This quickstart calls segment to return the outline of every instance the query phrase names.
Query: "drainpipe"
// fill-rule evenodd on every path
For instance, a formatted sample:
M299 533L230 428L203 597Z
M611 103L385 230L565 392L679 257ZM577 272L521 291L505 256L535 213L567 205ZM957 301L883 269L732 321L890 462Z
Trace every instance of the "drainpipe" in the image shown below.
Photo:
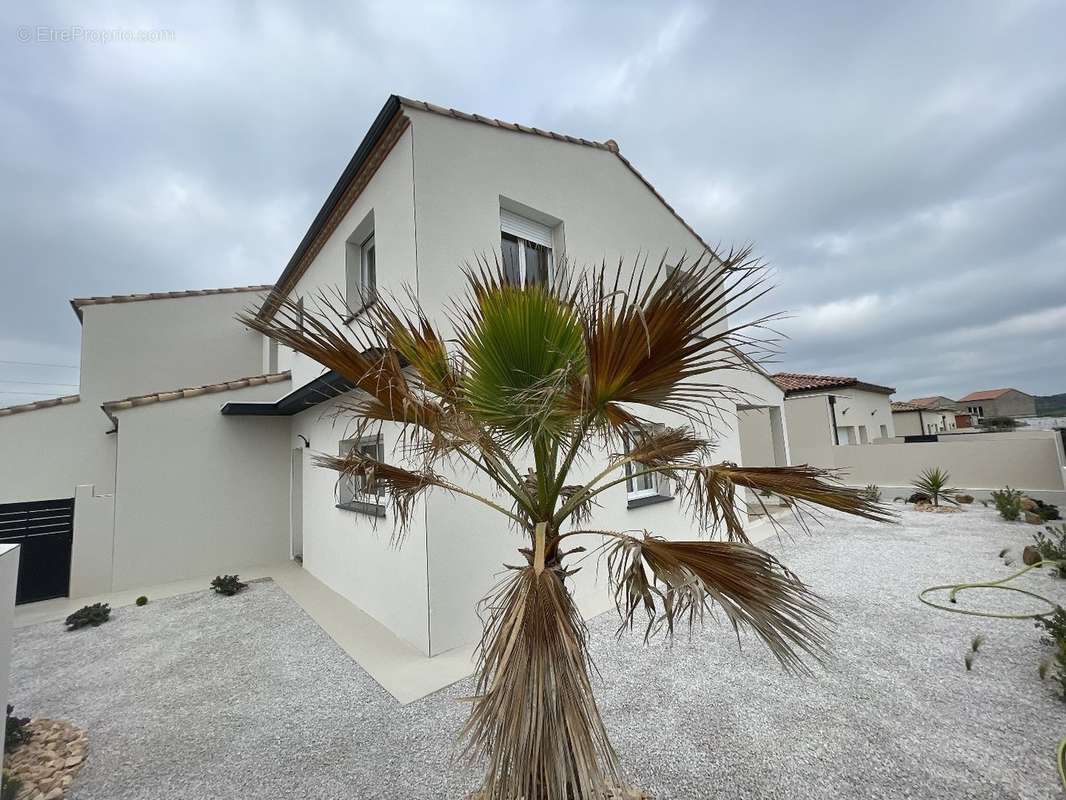
M834 444L839 446L839 435L835 410L835 396L831 395L828 395L828 400L830 409L833 432Z
M922 415L922 410L919 406L918 412L919 416L919 420L920 430L921 435L926 435L927 433L924 422L923 413Z

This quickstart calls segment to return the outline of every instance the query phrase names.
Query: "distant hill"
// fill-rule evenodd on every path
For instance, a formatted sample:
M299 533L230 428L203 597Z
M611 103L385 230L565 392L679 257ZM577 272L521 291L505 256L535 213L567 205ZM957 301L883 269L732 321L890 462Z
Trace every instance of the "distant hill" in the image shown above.
M1036 405L1036 412L1038 416L1066 416L1066 393L1035 397Z

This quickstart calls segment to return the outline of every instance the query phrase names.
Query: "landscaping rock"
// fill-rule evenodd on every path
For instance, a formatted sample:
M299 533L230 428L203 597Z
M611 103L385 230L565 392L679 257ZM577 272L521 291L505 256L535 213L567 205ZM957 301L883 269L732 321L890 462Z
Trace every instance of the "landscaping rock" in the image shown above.
M1036 514L1031 511L1025 511L1024 516L1025 522L1032 524L1040 525L1044 524L1044 520L1040 515Z
M961 504L972 504L974 501L974 497L970 495L966 494L957 494L954 499Z
M60 800L83 765L87 750L87 733L66 721L37 719L26 724L32 735L29 741L19 746L5 757L5 767L22 781L22 789L17 797L32 800Z
M1042 558L1038 549L1035 545L1028 545L1023 549L1022 558L1024 564L1029 565L1033 565L1040 562Z
M1024 495L1020 500L1020 505L1022 510L1028 512L1035 512L1040 505L1034 500Z
M906 502L915 504L922 503L931 503L931 497L925 493L917 492L907 498Z

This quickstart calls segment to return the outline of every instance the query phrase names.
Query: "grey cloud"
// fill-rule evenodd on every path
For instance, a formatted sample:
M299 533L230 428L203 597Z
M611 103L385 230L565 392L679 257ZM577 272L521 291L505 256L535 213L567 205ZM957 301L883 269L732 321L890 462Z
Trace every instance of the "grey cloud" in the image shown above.
M0 10L0 126L0 214L5 290L0 296L0 360L77 363L77 323L65 302L70 296L269 282L275 278L379 107L390 91L590 137L618 139L625 153L711 242L754 242L776 271L779 288L761 310L784 308L801 315L781 326L791 336L782 364L789 369L850 374L899 387L900 395L951 394L1008 383L1033 392L1066 391L1066 338L1054 312L1066 305L1066 57L1060 45L1066 10L1054 3L950 4L702 4L597 3L473 4L271 4L145 9L122 2L73 20L67 4ZM175 40L154 44L20 44L14 32L23 24L171 29ZM70 371L0 365L0 380L70 380ZM0 383L1 392L30 386Z

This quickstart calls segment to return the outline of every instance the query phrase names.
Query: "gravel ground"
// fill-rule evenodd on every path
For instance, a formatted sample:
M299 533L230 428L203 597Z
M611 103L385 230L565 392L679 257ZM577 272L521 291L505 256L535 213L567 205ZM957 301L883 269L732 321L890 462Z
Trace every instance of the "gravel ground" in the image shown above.
M635 636L614 639L616 619L608 614L591 622L593 653L603 676L599 691L605 717L632 782L663 800L674 798L1060 798L1053 756L1056 743L1066 732L1066 710L1050 680L1040 684L1035 669L1046 652L1030 622L980 619L930 610L915 600L919 589L932 584L1003 577L1011 572L996 556L1004 546L1019 554L1035 527L1002 521L979 505L959 514L903 513L903 526L890 527L836 518L823 529L766 545L826 598L837 620L833 661L811 678L786 677L761 645L722 627L645 648ZM452 764L454 736L464 720L468 680L405 707L399 706L339 649L276 585L261 581L232 599L201 592L115 611L110 624L67 634L57 622L15 632L11 696L19 714L67 719L90 731L90 755L71 796L88 800L236 798L461 798L476 782L477 772ZM1066 603L1066 581L1028 574L1019 584ZM968 601L1003 610L1013 602L1006 593L983 592ZM978 632L988 637L970 672L964 671L963 655Z

